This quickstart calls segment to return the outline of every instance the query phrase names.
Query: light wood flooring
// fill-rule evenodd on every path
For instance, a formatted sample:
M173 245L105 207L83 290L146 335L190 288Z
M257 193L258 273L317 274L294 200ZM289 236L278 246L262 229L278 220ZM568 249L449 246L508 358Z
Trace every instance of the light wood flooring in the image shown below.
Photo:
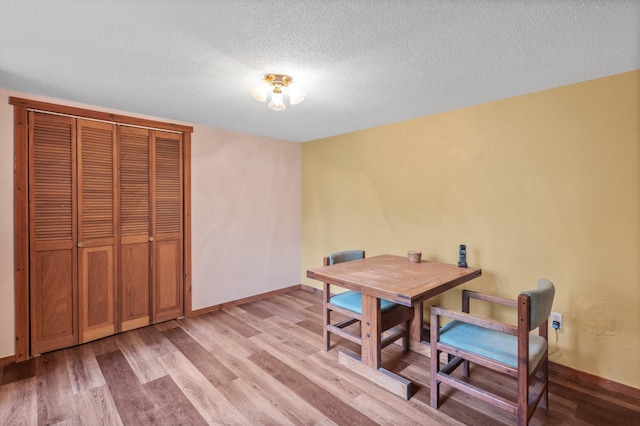
M321 296L302 290L296 290L201 316L173 321L121 334L76 347L45 354L23 363L9 365L0 370L0 425L103 425L194 425L217 424L248 425L498 425L515 423L514 416L442 385L444 395L440 411L429 407L429 382L428 359L413 352L403 353L398 345L392 345L383 351L384 367L413 381L417 390L411 400L405 401L340 366L337 361L338 349L343 346L357 351L357 347L336 337L329 353L322 350ZM551 376L549 411L538 409L532 420L532 425L640 425L640 402L623 396L599 393ZM505 395L512 395L515 389L514 381L480 368L473 368L471 378L487 383Z

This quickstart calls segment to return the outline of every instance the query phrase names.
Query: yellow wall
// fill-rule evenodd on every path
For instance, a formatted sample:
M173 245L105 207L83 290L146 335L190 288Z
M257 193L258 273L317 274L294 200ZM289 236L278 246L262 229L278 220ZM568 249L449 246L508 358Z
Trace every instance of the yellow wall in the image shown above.
M640 387L640 73L636 71L361 131L303 144L303 232L302 277L309 268L321 266L321 257L332 251L356 248L366 249L368 255L387 253L403 255L409 250L423 250L423 258L456 263L458 244L467 243L469 265L483 268L483 276L465 286L513 298L523 289L534 287L539 277L548 277L557 285L554 310L564 314L564 329L558 333L560 352L550 356L552 361L638 388ZM459 289L426 304L441 303L451 307L459 306ZM317 282L304 278L303 283L319 287ZM549 333L552 347L555 334Z

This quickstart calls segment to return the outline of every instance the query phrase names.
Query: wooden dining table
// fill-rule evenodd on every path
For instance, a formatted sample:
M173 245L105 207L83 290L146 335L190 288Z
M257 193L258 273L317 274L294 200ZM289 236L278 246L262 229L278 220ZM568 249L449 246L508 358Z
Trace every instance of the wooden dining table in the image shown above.
M408 400L412 395L411 381L381 367L381 348L382 334L380 330L381 318L380 299L385 299L412 308L414 312L410 325L410 349L428 355L428 344L423 338L423 315L422 302L443 292L477 277L481 276L481 268L465 268L450 264L423 260L419 263L412 263L406 257L386 254L307 270L307 277L362 293L361 356L346 349L340 349L338 357L339 363L397 395Z

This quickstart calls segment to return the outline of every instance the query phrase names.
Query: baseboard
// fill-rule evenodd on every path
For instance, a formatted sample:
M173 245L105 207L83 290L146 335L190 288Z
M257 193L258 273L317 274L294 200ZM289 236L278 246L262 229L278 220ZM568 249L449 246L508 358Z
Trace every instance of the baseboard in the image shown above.
M640 403L640 389L623 384L578 370L556 363L549 361L549 371L550 375L554 375L573 383L597 392L601 392L610 394L614 393L618 395L623 399L633 399L635 403Z
M315 287L304 284L300 284L300 289L310 292L322 295L324 293L323 290Z
M248 297L224 303L195 310L191 311L191 317L205 314L217 311L224 308L224 307L240 305L246 303L266 298L267 297L279 294L290 292L297 289L301 289L301 284L292 286Z
M16 361L15 356L16 355L11 355L1 358L0 359L0 368L13 363Z

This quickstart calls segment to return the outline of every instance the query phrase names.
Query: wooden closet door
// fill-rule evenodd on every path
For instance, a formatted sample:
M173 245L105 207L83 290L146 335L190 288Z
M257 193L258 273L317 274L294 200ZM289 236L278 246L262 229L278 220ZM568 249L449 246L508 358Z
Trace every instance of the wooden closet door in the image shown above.
M120 222L121 228L120 249L120 272L119 279L121 332L150 324L150 217L151 213L150 202L150 143L151 131L147 129L119 126L120 166Z
M78 162L78 251L79 261L78 268L80 328L80 343L86 342L110 335L115 334L115 286L117 206L116 142L116 133L114 124L85 120L78 120L77 128Z
M30 275L30 304L31 354L37 354L78 344L78 321L76 272L77 268L76 237L77 212L76 197L76 119L67 117L33 112L29 112L29 165Z
M152 244L152 322L155 323L183 316L183 240L182 205L183 201L182 184L182 134L152 131L152 181L153 185L152 196L152 234L154 238Z

